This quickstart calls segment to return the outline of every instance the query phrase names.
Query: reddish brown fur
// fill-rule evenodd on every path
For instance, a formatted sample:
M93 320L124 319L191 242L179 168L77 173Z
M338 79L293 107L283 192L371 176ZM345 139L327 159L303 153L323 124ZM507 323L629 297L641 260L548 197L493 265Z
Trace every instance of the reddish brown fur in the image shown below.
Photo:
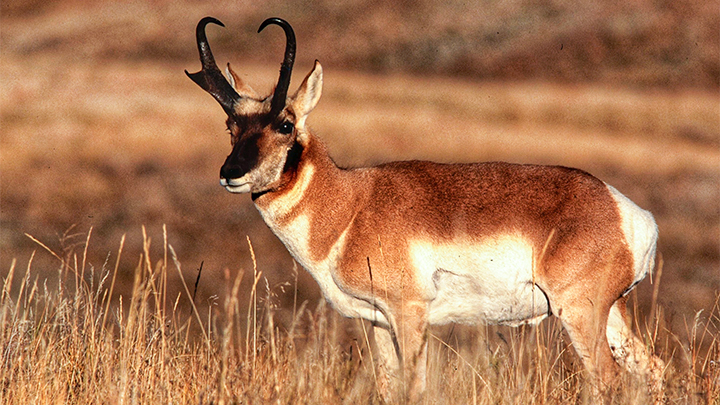
M518 231L533 242L539 255L553 231L538 271L538 284L548 289L564 290L567 284L583 284L589 289L602 285L605 292L614 291L612 297L617 299L632 281L632 257L624 242L617 208L604 183L584 171L561 167L509 164L501 162L454 165L415 161L390 163L376 167L346 170L337 168L318 139L313 138L303 151L302 164L312 164L317 170L299 206L284 220L289 221L302 212L310 216L311 257L320 261L353 219L348 236L347 253L339 266L343 283L350 290L367 293L370 289L367 261L377 264L377 277L391 284L398 282L398 269L410 267L405 254L408 229L413 229L413 235L447 241L455 236L469 236L478 240L488 235ZM296 183L292 177L285 186L256 200L261 207L284 193ZM585 272L593 262L599 268L610 264L620 272L602 281L603 272ZM385 251L384 257L380 258L380 246Z

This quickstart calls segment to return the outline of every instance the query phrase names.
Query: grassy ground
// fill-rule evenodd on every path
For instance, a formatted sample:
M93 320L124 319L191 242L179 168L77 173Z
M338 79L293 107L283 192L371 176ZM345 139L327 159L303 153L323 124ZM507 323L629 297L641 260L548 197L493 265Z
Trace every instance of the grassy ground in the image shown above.
M498 160L569 165L593 172L654 214L659 224L663 270L639 285L633 299L636 327L668 364L668 401L698 403L718 401L718 297L720 290L720 89L717 2L634 2L630 4L579 2L571 7L551 2L490 2L481 8L454 2L387 5L371 2L269 2L260 6L221 2L39 2L3 1L0 28L0 275L2 279L2 402L231 402L340 402L375 402L367 324L339 318L321 303L317 286L304 270L296 268L280 242L267 230L247 197L231 195L217 185L219 167L230 150L222 110L182 73L199 67L193 35L195 23L204 15L216 15L229 27L208 29L218 63L228 61L259 91L272 90L282 49L279 32L254 33L260 21L271 14L286 17L298 28L299 51L293 87L318 57L326 69L323 98L308 122L341 165L352 166L415 158L449 162ZM583 396L580 368L559 327L550 319L536 329L442 327L433 331L429 400L443 403L573 402ZM630 379L617 401L641 403L642 390ZM167 246L173 245L190 293L185 289ZM263 272L256 285L252 269Z
M57 403L102 404L153 403L304 403L382 403L377 394L368 323L341 319L321 302L305 302L286 309L277 307L276 290L269 287L256 267L252 272L225 272L224 277L225 300L216 299L202 318L193 302L194 291L192 280L184 281L182 293L168 294L168 280L179 277L181 267L173 247L163 240L161 257L150 255L151 240L146 234L135 271L131 295L112 300L120 256L139 253L124 251L124 239L113 259L100 269L86 264L91 236L89 232L84 246L64 257L50 251L58 260L58 284L50 289L29 263L26 270L14 264L4 282L0 302L0 345L3 349L0 373L0 402L46 404ZM443 404L494 404L597 403L584 386L585 378L577 358L564 337L558 321L551 319L540 326L515 329L487 326L475 329L437 328L431 331L429 358L429 388L424 402ZM720 398L720 368L717 361L720 350L720 295L709 313L688 323L691 338L683 343L673 332L661 329L658 321L640 327L648 345L667 362L665 398L666 403L716 403ZM625 375L609 403L645 403L649 401L644 384ZM293 320L289 328L279 327L275 317L287 311ZM244 276L254 283L248 295L238 294ZM14 278L22 280L18 292L10 289Z

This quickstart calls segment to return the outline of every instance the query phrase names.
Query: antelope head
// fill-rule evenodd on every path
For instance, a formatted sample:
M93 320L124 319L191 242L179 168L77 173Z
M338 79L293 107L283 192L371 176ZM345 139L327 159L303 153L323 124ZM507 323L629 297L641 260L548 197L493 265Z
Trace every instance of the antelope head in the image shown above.
M197 24L196 35L202 70L196 73L185 72L194 82L213 96L223 108L228 117L226 123L231 136L232 151L220 169L220 184L233 193L251 193L255 196L280 188L291 178L308 140L308 135L305 125L306 118L319 101L322 87L322 68L318 61L292 97L287 96L295 55L296 45L295 34L289 23L279 18L269 18L260 25L258 33L271 23L280 26L286 34L286 44L284 60L281 66L279 79L272 95L261 97L227 65L227 79L218 68L208 42L205 29L209 22L225 27L219 20L207 16Z

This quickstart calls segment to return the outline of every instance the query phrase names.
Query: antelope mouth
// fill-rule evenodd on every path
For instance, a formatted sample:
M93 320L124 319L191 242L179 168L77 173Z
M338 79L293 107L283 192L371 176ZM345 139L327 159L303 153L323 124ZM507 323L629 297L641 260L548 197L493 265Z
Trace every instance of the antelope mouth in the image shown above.
M252 183L241 179L240 178L236 179L230 179L220 178L220 185L224 187L228 191L232 193L247 193L251 192Z

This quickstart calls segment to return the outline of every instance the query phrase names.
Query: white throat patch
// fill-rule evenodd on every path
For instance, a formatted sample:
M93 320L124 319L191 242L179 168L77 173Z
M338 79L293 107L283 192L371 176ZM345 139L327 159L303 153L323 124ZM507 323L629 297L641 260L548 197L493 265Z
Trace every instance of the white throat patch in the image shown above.
M270 218L279 218L291 212L301 201L315 173L315 167L309 163L305 163L302 167L295 185L288 191L269 202L268 206L263 209L263 216Z

